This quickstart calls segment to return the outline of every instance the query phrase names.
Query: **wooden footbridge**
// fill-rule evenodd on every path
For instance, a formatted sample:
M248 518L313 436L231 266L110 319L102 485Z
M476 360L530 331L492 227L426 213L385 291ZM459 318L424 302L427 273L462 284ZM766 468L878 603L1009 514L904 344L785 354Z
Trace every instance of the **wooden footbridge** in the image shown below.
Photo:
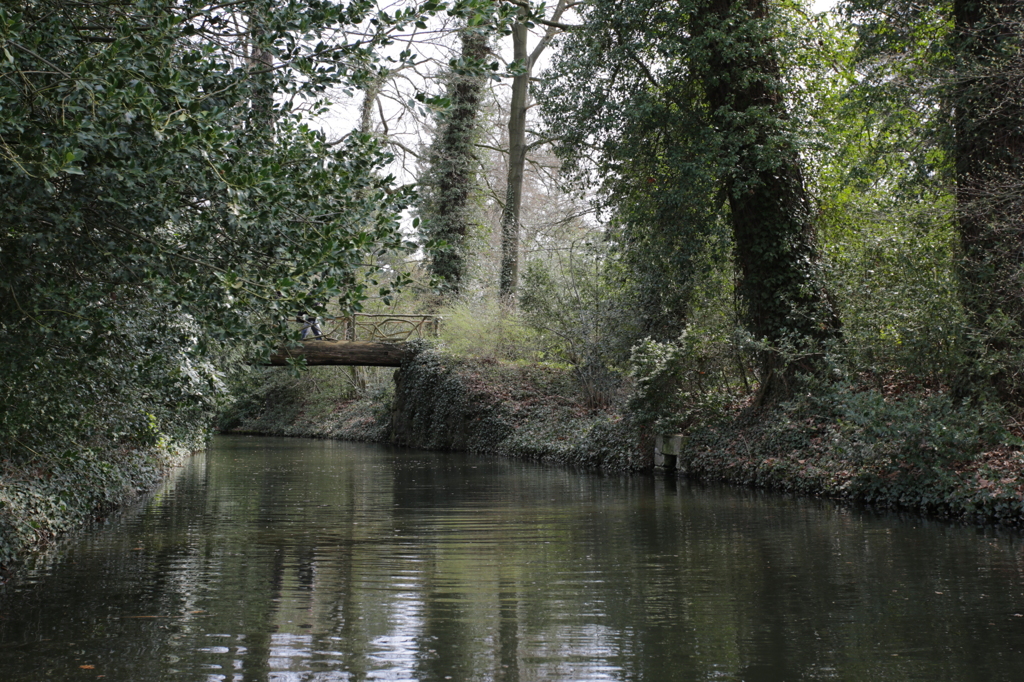
M323 334L318 338L303 341L301 347L283 348L270 357L270 365L284 365L302 357L307 365L362 366L385 366L398 367L410 352L408 344L411 340L438 336L441 318L433 315L370 314L358 313L350 316L321 319Z

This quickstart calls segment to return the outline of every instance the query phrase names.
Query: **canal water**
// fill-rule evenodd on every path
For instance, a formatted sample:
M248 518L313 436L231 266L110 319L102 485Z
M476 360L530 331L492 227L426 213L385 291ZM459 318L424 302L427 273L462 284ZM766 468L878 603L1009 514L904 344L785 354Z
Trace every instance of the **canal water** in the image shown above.
M641 477L603 477L503 460L324 441L221 436L148 499L46 556L0 592L0 680L7 682L54 680L146 681L151 680L421 680L425 681L732 680L996 681L1024 679L1024 544L1020 535L834 507L829 503Z

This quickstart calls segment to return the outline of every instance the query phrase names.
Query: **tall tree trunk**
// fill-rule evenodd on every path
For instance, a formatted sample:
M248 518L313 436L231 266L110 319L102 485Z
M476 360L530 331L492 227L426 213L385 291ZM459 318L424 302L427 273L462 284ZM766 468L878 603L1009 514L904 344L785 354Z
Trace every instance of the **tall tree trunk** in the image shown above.
M958 223L963 252L961 273L963 300L989 351L1020 353L1024 338L1024 176L1024 8L1018 0L954 0L954 49L957 66L950 94L954 110L954 145ZM990 378L1002 399L1020 402L1024 397L1024 379L1015 375L1021 370L1013 356L1008 356L992 370ZM970 382L982 377L972 376Z
M506 197L501 219L501 237L502 253L499 291L501 300L507 306L513 305L518 286L520 218L526 157L526 117L532 64L527 51L527 40L528 32L524 23L516 22L512 29L513 51L514 59L523 65L523 72L513 78L508 130L509 138L509 152Z
M502 253L499 292L501 302L507 307L514 307L519 275L519 245L521 208L527 149L526 136L526 116L529 105L530 83L533 68L540 56L557 33L563 28L559 21L570 5L569 0L559 0L555 7L549 20L530 16L530 11L522 7L519 12L519 20L512 27L513 52L514 60L522 65L524 71L513 78L508 130L509 136L509 151L506 196L501 218L501 235ZM532 52L528 51L528 30L526 24L527 19L534 19L547 28Z
M710 0L693 13L691 29L694 39L704 46L706 60L699 66L714 126L721 138L726 158L732 159L723 179L728 196L739 276L738 292L744 306L744 324L757 339L764 339L774 349L790 345L799 353L809 353L803 360L793 363L777 350L766 351L761 358L763 381L760 400L770 402L788 394L788 381L794 370L812 370L818 343L839 336L839 319L828 298L820 277L813 219L802 177L798 151L786 133L786 112L779 85L781 73L770 29L769 0Z

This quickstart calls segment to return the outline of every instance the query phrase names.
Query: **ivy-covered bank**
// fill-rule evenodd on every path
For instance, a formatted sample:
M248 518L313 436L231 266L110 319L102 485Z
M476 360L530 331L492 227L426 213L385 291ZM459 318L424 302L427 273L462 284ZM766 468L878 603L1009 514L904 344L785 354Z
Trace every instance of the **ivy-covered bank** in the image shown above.
M694 430L683 439L676 473L701 480L712 480L842 500L950 519L1024 527L1024 453L1012 433L987 433L978 425L976 408L957 408L947 395L916 393L887 399L879 392L867 390L854 393L841 391L822 397L805 396L769 411L750 413L738 410L726 420Z
M971 521L1024 527L1024 454L1015 435L978 426L987 422L977 407L957 406L947 394L912 385L876 388L836 385L816 397L806 395L770 409L753 410L741 404L686 432L675 473L698 480L719 481ZM544 365L511 365L479 360L455 359L427 349L396 373L393 389L357 401L331 400L329 367L298 379L279 374L277 380L263 383L223 426L236 432L334 438L382 442L427 449L466 450L611 472L652 472L655 435L639 426L619 404L598 409L587 406L571 371Z
M44 547L59 537L103 518L116 508L136 498L159 483L170 469L180 464L189 456L204 446L207 434L201 432L190 442L162 443L156 447L97 451L86 449L66 452L59 457L43 456L18 466L6 459L0 466L0 577L28 551Z

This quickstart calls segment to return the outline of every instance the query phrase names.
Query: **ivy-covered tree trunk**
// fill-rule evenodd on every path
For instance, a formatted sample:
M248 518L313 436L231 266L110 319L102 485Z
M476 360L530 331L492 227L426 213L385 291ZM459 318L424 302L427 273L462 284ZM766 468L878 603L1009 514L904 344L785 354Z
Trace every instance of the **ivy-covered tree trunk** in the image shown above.
M442 293L450 298L460 296L466 275L467 262L466 243L473 224L472 196L477 183L476 167L478 162L474 147L478 132L480 106L486 79L482 66L489 52L487 35L477 30L466 30L462 36L462 49L459 68L451 74L448 92L450 104L442 119L428 158L428 167L421 181L424 199L420 207L421 233L433 243L428 246L431 273L439 280Z
M781 91L781 72L774 45L769 0L712 0L696 6L690 21L698 58L694 61L705 89L713 127L721 138L725 163L723 181L729 204L739 276L738 288L746 327L756 338L766 340L772 349L790 346L798 353L816 353L817 343L839 336L840 323L820 280L813 219L802 177L798 151L787 131L786 113ZM788 394L788 378L794 370L813 370L813 361L789 362L779 350L770 350L762 356L763 380L761 401L771 401Z
M1017 376L1020 370L1017 356L1024 340L1024 56L1024 8L1018 0L954 0L953 9L955 28L953 37L955 64L951 93L954 116L954 150L957 190L958 223L963 251L961 279L965 305L984 338L985 346L996 354L985 371L1002 399L1020 402L1024 397L1024 378Z
M379 73L374 76L365 84L363 94L363 100L360 107L360 121L358 129L361 134L371 136L375 134L374 123L374 108L378 103L378 98L387 77L389 75L387 69L382 69Z

